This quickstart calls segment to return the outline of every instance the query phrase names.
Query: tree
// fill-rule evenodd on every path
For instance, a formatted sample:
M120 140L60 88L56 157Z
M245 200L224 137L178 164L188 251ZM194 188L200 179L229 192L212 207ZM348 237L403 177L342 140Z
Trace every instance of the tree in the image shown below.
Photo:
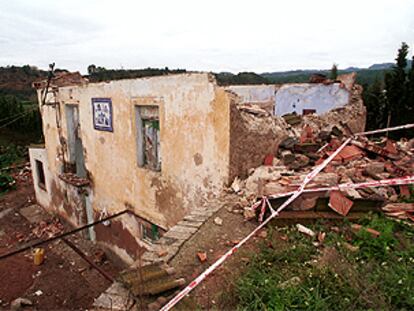
M89 75L91 75L95 73L96 73L96 65L92 64L88 66L87 69Z
M338 73L338 69L337 64L334 63L331 69L330 74L330 79L335 80L337 79Z
M407 64L408 46L404 41L398 51L398 55L396 59L396 64L393 68L391 72L387 73L385 77L385 87L388 101L386 109L388 113L388 117L390 125L396 125L405 123L408 117L407 114L407 77L406 70Z
M364 86L364 92L363 94L364 98L364 102L367 108L367 130L373 130L378 128L382 128L386 127L387 119L387 113L386 108L387 104L387 100L382 81L376 78L374 82L369 86Z
M406 90L406 97L405 95L406 100L406 104L405 109L407 113L407 123L414 123L414 56L413 56L411 64L411 68L409 70L408 74L408 78Z

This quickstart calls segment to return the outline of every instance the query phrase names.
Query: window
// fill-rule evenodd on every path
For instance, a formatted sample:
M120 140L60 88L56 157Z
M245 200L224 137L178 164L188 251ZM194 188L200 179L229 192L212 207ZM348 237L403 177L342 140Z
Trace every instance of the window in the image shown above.
M137 140L137 160L139 166L158 171L161 170L160 143L159 107L157 106L136 106L136 118Z
M42 189L46 191L45 178L44 170L42 161L36 160L35 160L36 165L37 181L38 186Z
M305 115L316 113L316 110L314 109L303 109L303 110L302 114Z
M142 237L143 239L149 241L149 242L153 242L158 240L160 236L159 235L158 227L154 224L141 223L141 227Z

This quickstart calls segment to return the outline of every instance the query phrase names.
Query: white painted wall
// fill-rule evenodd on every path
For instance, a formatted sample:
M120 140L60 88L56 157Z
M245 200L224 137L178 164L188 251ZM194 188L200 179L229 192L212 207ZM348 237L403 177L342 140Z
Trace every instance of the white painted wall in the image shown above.
M276 103L275 108L275 114L279 116L294 112L301 115L304 109L315 109L317 114L322 114L334 108L346 105L350 99L350 92L339 83L336 83L327 85L321 84L316 84L304 83L302 84L288 84L281 86L279 90L276 93L275 99Z
M39 204L46 207L50 205L51 199L51 185L52 177L49 168L47 154L46 149L42 148L29 148L29 154L30 162L32 170L33 181L35 192L36 199ZM38 184L39 178L36 164L36 160L37 160L43 163L43 167L45 178L45 184L46 190L41 188Z
M275 100L275 96L276 86L274 85L235 85L233 86L228 86L226 89L230 90L238 95L241 99L241 103L257 103L273 101Z

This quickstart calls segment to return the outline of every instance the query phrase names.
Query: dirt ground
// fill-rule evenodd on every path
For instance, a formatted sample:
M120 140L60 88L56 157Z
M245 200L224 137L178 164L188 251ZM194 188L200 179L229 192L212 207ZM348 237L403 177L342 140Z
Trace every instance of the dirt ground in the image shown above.
M180 251L173 259L170 264L176 269L178 275L185 278L188 284L189 283L253 230L258 224L253 221L246 221L241 214L230 212L225 208L221 208L216 214L211 217L189 241L188 240ZM184 299L176 306L176 310L192 310L196 308L201 308L205 310L229 308L231 301L227 301L226 297L222 297L222 292L228 291L234 286L234 282L237 278L245 269L249 263L249 258L252 252L257 250L258 240L262 240L267 233L265 228L258 236L254 237L244 245L221 266L209 276ZM202 264L197 256L197 252L205 252L207 255L207 260ZM223 221L222 225L218 225L213 221L217 217ZM233 198L237 203L237 197Z
M31 250L0 260L0 309L9 310L11 301L20 297L29 299L34 305L24 310L84 310L90 308L95 298L108 287L111 283L95 270L62 241L58 241L42 246L45 250L45 262L39 266L34 265ZM33 187L30 180L17 185L17 189L10 192L0 198L0 254L5 254L37 240L32 231L39 224L30 222L21 214L21 210L34 204L34 196ZM78 236L71 236L67 238L72 242L90 258L97 262L100 267L114 278L121 269L104 257L96 255L102 251L90 242ZM51 216L41 210L41 220L50 222ZM68 230L68 226L63 230Z

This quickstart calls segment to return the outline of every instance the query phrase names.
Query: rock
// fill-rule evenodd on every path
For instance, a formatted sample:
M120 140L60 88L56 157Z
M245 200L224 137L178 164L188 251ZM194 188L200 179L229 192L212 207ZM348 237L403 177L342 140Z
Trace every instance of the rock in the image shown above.
M207 259L207 253L205 252L199 252L198 251L197 256L201 263L202 261L202 263L205 262Z
M250 220L256 217L255 211L248 209L249 210L245 210L243 213L243 215L246 220Z
M385 164L382 162L370 162L372 163L368 163L365 167L365 173L375 179L379 179L382 178L377 175L380 174L384 172Z
M290 164L295 160L295 156L291 151L287 150L283 150L280 154L280 156L285 166L286 165Z
M240 183L240 179L237 177L236 177L233 182L231 186L231 189L236 193L238 193L241 189Z
M279 146L285 149L287 149L292 150L294 146L297 142L297 139L296 139L292 137L288 137L282 141Z
M22 307L27 306L32 306L33 304L31 300L24 298L19 297L11 302L10 306L10 310L14 311L21 310Z
M344 194L344 195L353 199L361 199L362 197L356 189L350 188L341 189L341 190Z
M330 137L330 131L325 130L321 130L318 135L318 138L323 141L328 141Z
M315 177L312 182L312 183L317 185L321 187L328 186L332 186L337 185L339 180L339 176L335 173L326 173L322 172L315 176Z
M276 181L280 179L281 177L281 172L282 172L287 168L283 167L261 166L254 170L253 174L247 178L245 185L247 192L257 194L259 189L259 183L263 182L264 181Z
M310 161L309 157L306 156L302 154L296 154L295 156L295 160L290 166L295 169L301 168L306 166L308 165Z
M34 294L37 296L39 296L43 295L43 291L41 290L37 290Z
M214 219L214 223L217 225L221 226L223 224L223 220L219 217L217 217Z

